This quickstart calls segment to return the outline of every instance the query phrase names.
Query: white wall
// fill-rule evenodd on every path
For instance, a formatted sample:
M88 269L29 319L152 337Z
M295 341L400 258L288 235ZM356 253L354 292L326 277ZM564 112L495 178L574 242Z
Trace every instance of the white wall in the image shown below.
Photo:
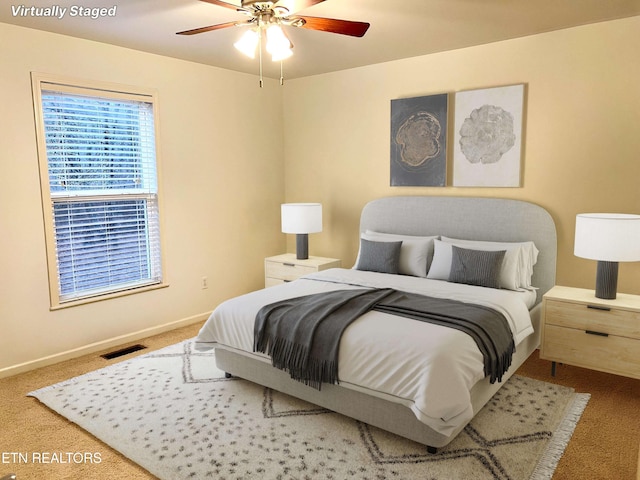
M34 366L32 362L91 345L142 331L153 332L175 322L200 320L223 299L263 286L263 258L283 251L286 242L279 230L279 205L283 201L284 187L281 87L274 81L268 81L263 90L257 87L256 77L211 67L117 47L0 23L0 246L0 375L18 372L17 365ZM160 145L163 203L163 249L169 288L50 312L30 75L31 71L155 88L159 92ZM208 276L209 288L203 291L200 286L202 276Z

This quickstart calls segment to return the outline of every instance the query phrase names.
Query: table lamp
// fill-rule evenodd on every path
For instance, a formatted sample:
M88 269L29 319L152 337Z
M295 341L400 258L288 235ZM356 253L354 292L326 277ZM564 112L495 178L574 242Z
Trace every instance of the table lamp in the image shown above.
M296 259L308 259L308 234L322 232L322 205L319 203L290 203L281 205L281 228L283 233L296 234Z
M577 215L575 236L574 255L581 257L598 261L597 269L595 297L605 299L616 299L618 271L618 262L640 261L640 215L603 213L586 213Z

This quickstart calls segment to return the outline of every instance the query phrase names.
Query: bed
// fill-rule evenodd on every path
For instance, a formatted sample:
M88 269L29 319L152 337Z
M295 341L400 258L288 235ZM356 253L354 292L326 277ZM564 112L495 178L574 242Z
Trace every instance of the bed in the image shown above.
M360 220L360 248L354 268L331 269L305 276L292 282L267 288L225 301L216 308L197 336L196 345L199 350L214 348L217 367L231 375L246 379L340 413L426 445L432 453L451 441L539 345L539 330L542 295L554 285L557 248L555 224L546 210L534 204L517 200L471 197L399 196L372 200L363 209ZM339 343L338 384L324 383L319 390L291 378L290 373L274 367L269 356L254 349L255 316L266 306L291 298L354 289L367 290L388 289L473 305L498 313L507 321L515 347L508 369L492 380L483 367L483 354L470 336L458 330L415 320L383 311L367 311L346 327ZM482 272L480 281L476 269Z

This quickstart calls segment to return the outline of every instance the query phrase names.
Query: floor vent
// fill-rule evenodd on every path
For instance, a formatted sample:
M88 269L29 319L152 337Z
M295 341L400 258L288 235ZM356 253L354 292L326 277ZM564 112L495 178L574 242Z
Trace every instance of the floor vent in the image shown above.
M101 357L108 360L112 359L139 351L147 348L145 345L137 344L132 346L101 355Z

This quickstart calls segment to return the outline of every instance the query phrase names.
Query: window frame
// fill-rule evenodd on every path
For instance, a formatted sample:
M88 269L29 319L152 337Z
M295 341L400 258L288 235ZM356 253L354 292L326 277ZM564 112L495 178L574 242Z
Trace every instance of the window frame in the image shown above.
M163 225L162 216L162 183L159 141L159 120L157 91L153 89L96 81L75 79L54 75L32 72L31 76L36 132L37 151L39 166L43 218L49 287L50 309L53 310L105 300L148 291L169 286L166 273L165 256L162 252ZM91 293L69 300L61 299L60 284L57 261L57 247L55 234L54 201L55 194L51 192L49 177L49 166L46 144L42 92L50 90L64 93L116 100L128 100L145 102L152 104L155 148L155 174L157 183L155 205L157 209L157 228L159 255L159 266L161 273L159 282L139 285L125 286L107 291L101 289L97 292ZM82 194L76 195L77 199L85 198L103 201L110 199L125 200L132 197L126 194L109 195L106 191L104 197L92 195L86 196Z

